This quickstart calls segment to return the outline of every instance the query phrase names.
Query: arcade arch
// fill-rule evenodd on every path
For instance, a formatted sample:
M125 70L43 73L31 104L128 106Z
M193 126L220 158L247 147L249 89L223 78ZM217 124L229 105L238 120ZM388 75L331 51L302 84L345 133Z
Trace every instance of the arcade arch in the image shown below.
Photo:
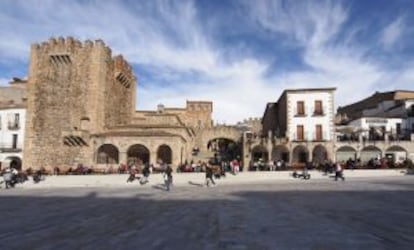
M289 154L289 150L286 146L282 145L278 145L274 147L273 146L272 153L272 160L282 160L285 162L289 162L290 159Z
M158 147L157 154L157 159L163 162L164 163L171 164L172 162L172 151L170 147L168 145L164 144Z
M261 145L256 145L256 146L252 148L251 153L251 158L253 162L256 162L260 160L260 159L265 163L269 162L268 161L268 151L265 146Z
M360 156L361 163L365 163L372 159L377 159L381 158L382 154L382 151L377 147L372 145L364 147L361 151Z
M240 158L241 154L241 144L231 139L225 138L215 138L213 139L209 140L207 144L207 149L215 154L219 161L231 161L231 160Z
M407 150L402 147L398 145L394 145L386 149L385 153L385 157L389 160L387 161L391 161L394 163L400 163L407 159Z
M128 148L127 153L128 165L134 164L140 164L138 165L146 164L150 162L150 152L147 147L141 144L134 144Z
M318 145L316 146L315 146L312 152L312 159L313 163L317 165L322 164L328 159L328 153L326 148L322 145Z
M117 147L112 144L103 144L98 148L97 161L98 164L118 164L119 162L119 151Z
M338 148L336 152L336 161L340 162L345 161L345 162L350 159L355 160L356 160L357 152L353 147L349 146L343 146L339 148Z
M292 163L305 163L307 162L309 158L309 154L308 150L305 146L301 145L299 145L295 147L292 152Z

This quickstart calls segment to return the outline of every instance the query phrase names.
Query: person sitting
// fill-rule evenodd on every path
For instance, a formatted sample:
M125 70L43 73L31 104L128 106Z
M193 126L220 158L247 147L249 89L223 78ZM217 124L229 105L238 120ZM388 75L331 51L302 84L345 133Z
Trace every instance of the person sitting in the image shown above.
M33 175L33 179L34 183L39 183L42 179L42 172L41 170L37 170Z

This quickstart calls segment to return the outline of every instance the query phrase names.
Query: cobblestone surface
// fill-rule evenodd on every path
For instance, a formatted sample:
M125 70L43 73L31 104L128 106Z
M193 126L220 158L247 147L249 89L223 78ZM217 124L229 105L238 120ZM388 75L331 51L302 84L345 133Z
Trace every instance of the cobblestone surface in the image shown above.
M162 186L156 184L151 188L112 188L14 189L10 190L0 189L0 249L365 249L411 249L414 244L414 178L409 176L378 179L364 179L336 182L329 180L316 180L306 181L296 180L246 185L227 185L208 188L197 185L186 187L173 187L170 192L164 191Z

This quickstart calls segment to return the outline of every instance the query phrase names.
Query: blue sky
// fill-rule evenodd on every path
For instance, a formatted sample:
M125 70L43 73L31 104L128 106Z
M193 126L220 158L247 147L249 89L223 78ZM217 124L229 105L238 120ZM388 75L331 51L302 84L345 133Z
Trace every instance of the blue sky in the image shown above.
M183 107L186 100L210 100L214 102L213 120L220 122L233 123L248 117L261 117L267 102L276 101L283 90L289 88L337 87L336 104L341 105L353 102L379 91L399 89L414 89L414 1L408 0L300 1L263 1L259 0L217 1L206 0L192 1L118 1L12 0L1 0L0 8L0 84L5 85L13 76L26 76L30 44L44 41L51 37L72 36L81 40L92 39L102 39L112 48L113 54L123 54L133 67L138 80L137 97L137 110L154 110L159 103L169 106Z

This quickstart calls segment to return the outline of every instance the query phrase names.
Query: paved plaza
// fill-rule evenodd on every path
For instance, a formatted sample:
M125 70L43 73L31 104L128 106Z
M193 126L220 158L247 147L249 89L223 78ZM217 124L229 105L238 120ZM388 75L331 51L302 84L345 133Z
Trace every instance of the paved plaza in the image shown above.
M365 249L412 249L414 242L414 176L392 176L380 178L359 178L336 182L331 179L291 180L280 180L276 182L224 185L208 188L196 183L186 186L174 186L170 192L166 192L160 184L151 184L144 188L138 185L114 188L102 187L46 188L27 188L19 187L10 190L0 189L0 249Z

